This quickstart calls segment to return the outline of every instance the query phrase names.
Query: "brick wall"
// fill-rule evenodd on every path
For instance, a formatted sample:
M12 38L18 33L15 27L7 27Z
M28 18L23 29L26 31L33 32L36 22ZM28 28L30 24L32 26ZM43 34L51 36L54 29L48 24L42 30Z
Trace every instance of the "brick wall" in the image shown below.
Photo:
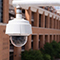
M3 0L3 25L1 22L0 25L0 60L9 60L9 48L10 48L9 44L10 46L9 41L9 36L5 34L5 28L6 28L4 24L4 23L7 23L9 19L9 2L8 4L9 0Z

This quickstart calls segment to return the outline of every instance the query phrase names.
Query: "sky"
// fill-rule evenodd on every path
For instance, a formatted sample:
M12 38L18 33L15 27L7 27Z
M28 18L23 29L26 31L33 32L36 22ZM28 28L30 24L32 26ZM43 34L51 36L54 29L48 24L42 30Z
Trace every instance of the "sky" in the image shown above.
M57 10L60 10L60 6L55 6L53 7Z

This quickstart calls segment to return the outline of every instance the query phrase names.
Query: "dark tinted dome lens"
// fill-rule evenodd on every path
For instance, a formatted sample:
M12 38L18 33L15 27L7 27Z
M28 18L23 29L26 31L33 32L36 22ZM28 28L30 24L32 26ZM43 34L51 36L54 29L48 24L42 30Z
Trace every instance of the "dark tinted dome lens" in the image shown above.
M11 39L14 44L18 46L20 46L25 43L26 39L26 36L12 36Z

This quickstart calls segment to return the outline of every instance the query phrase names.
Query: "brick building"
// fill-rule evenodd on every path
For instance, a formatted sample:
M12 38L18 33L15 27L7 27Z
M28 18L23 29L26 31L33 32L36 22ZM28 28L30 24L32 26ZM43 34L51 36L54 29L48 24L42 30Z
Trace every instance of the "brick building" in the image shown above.
M13 60L20 60L21 54L22 51L31 49L36 50L37 50L44 47L44 45L46 42L50 42L49 43L54 40L58 42L60 41L60 15L53 11L55 10L52 10L52 11L48 8L49 9L45 9L45 7L40 8L42 7L25 7L27 6L23 7L22 5L22 14L23 18L28 20L32 26L32 33L33 31L32 36L31 34L28 38L28 41L25 46L18 48L17 48L10 44L9 37L9 36L5 34L5 30L6 24L9 20L9 17L11 19L9 16L9 15L14 17L16 16L14 16L15 14L16 13L12 14L11 11L10 9L9 11L9 3L8 2L10 1L6 0L0 0L0 60L9 60L9 56L11 56L13 54L12 58L13 56L14 59ZM10 58L10 60L12 60L11 57ZM10 55L9 54L10 51Z

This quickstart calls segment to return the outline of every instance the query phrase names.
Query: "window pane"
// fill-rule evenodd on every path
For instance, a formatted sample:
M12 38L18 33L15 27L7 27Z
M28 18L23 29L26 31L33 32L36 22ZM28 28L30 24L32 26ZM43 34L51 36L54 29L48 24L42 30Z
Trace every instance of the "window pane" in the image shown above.
M0 0L0 22L3 22L3 0Z

